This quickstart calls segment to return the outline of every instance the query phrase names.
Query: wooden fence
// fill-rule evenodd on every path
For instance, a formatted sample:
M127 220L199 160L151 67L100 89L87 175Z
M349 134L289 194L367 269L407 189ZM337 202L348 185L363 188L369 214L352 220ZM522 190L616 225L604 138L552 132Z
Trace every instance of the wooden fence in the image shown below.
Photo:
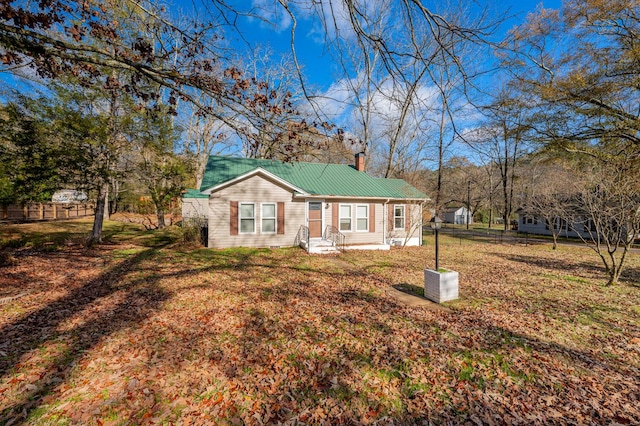
M23 205L4 205L0 206L0 220L13 221L27 221L52 220L80 218L94 215L94 206L90 204L80 203L75 204L65 203L27 203Z

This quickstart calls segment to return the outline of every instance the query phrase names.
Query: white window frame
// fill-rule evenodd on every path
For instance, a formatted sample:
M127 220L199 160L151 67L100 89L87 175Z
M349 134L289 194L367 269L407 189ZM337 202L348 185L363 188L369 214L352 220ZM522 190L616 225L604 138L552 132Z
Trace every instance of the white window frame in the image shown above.
M563 231L567 232L569 228L569 221L563 218L559 217L556 220L557 224L556 227L559 231Z
M276 234L277 232L277 203L272 202L268 202L266 203L261 203L260 216L260 230L262 234ZM269 220L273 220L274 226L274 231L270 232L266 231L264 231L263 222L265 219ZM267 205L272 205L274 208L274 216L272 217L265 217L263 207Z
M338 228L339 232L353 232L353 205L349 204L339 204L338 221ZM342 215L342 209L343 205L345 207L349 207L349 229L347 230L343 230L342 227L342 219L347 219L347 217L343 216Z
M256 225L257 220L256 203L254 202L238 202L238 234L256 234ZM250 233L242 230L242 219L253 219L253 229ZM242 205L253 205L253 217L242 217Z
M406 205L399 205L395 204L393 209L394 217L394 230L404 230L406 226L406 214L407 210ZM396 213L396 208L399 208L397 207L402 207L403 212L402 216L397 216ZM402 218L402 224L401 228L396 226L396 221L398 218Z
M355 228L355 232L368 232L369 230L370 213L369 212L369 205L365 204L357 204L355 207L355 218L356 216L355 222L356 226ZM360 219L366 219L366 228L364 229L358 229L358 220ZM366 215L367 216L363 217L358 216L358 208L359 208L363 206L366 210Z
M597 232L597 227L592 219L587 217L588 218L584 218L583 229L583 233L592 234Z

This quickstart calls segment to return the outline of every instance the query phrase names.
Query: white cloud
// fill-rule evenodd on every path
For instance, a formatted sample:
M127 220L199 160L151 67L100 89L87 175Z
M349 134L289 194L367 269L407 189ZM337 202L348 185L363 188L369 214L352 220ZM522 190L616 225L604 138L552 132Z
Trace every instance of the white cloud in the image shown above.
M367 125L369 130L369 140L376 144L386 140L397 125L402 112L402 101L406 95L405 89L393 84L391 78L378 84L368 100L364 82L364 76L360 75L353 78L335 81L326 91L313 98L312 102L315 108L324 118L362 139L362 118L364 106L369 105L370 111ZM437 132L442 106L439 90L435 85L421 84L417 89L414 101L405 122L402 135L409 140L416 138L437 140L437 135L428 136L433 132ZM450 100L457 128L461 130L473 125L478 119L477 110L470 105L463 96L456 100Z
M279 33L289 30L292 24L292 19L288 12L278 3L271 0L253 0L251 5L252 7L249 18L249 22L259 22L259 25L274 30Z
M289 0L288 6L298 21L310 21L310 28L305 36L314 42L320 44L324 44L329 40L334 40L338 38L343 42L353 42L356 37L351 20L349 9L343 0ZM371 31L369 23L384 19L392 9L393 0L355 0L353 7L365 17L359 19L360 24L365 31ZM287 11L278 3L271 0L252 0L255 14L264 19L275 24L277 32L289 29L292 22Z

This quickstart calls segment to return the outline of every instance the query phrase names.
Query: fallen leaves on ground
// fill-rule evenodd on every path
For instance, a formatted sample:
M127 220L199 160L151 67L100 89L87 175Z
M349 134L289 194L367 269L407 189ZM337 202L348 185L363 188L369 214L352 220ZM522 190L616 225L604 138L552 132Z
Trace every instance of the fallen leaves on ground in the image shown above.
M640 290L637 285L640 260L635 252L629 261L628 283L606 288L597 260L585 249L565 247L553 252L546 246L518 246L460 242L444 239L441 264L460 272L460 300L449 303L449 311L402 305L386 292L396 284L422 286L422 269L434 259L432 247L395 249L390 252L349 252L336 257L312 256L299 249L262 250L254 249L214 250L166 246L147 247L121 243L86 250L80 246L62 247L55 252L15 249L15 264L2 268L0 294L29 293L0 306L0 423L156 424L161 423L202 424L419 424L423 422L482 424L640 424Z

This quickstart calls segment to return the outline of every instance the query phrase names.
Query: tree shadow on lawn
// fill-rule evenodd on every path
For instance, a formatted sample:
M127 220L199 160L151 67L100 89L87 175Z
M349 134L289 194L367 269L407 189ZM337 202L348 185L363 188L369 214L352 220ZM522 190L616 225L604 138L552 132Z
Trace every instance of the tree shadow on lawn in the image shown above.
M640 333L640 327L628 316L630 299L626 299L627 303L620 303L620 299L610 294L617 289L604 286L606 275L604 268L585 262L575 262L568 259L553 259L522 255L507 255L500 253L492 253L508 260L534 266L540 269L540 277L547 276L547 272L555 272L553 286L537 284L534 279L521 286L520 291L514 291L518 286L504 285L501 292L483 293L481 285L473 295L478 298L491 297L492 301L499 305L509 306L521 314L544 312L548 318L559 319L565 323L584 328L596 323L608 330L634 334ZM580 297L580 292L588 292L588 297ZM625 279L635 272L627 271ZM605 297L598 298L601 291ZM633 287L633 282L627 282Z
M593 263L585 262L576 262L565 259L553 259L522 255L506 255L498 253L493 253L497 256L501 256L508 260L536 266L541 268L558 271L564 271L570 273L575 273L578 269L587 274L598 277L605 282L608 278L605 269L598 258L594 257ZM631 286L640 287L640 267L630 267L628 257L625 264L627 265L623 270L620 279Z
M392 287L404 293L422 298L427 300L429 299L424 298L424 287L422 287L407 283L401 283L392 285Z
M500 253L493 253L496 255L504 258L510 261L533 265L545 269L564 271L573 271L580 269L593 274L601 274L604 272L604 268L598 264L598 259L595 257L593 262L577 262L566 259L551 259L547 257L542 258L534 256L522 255L507 255Z
M368 281L382 289L391 287L409 294L424 298L424 288L406 283L397 283L371 271L371 267L361 268L351 265L337 271L333 269L300 267L291 263L287 265L287 259L297 259L293 253L278 263L258 255L265 250L252 249L240 252L230 251L221 251L216 254L215 265L205 266L167 275L176 277L205 272L219 272L223 270L243 271L250 275L258 268L289 273L300 274L302 278L292 280L285 286L274 291L270 285L252 288L256 293L263 292L268 299L275 300L284 305L296 298L308 301L312 299L314 303L323 303L322 296L313 295L313 283L319 279L342 283L347 279L361 282ZM560 306L556 298L536 298L536 305L529 308L564 315L568 318L574 318L576 313L581 313L591 321L596 322L608 328L614 329L621 327L601 317L600 312L611 309L607 306L595 305L578 300L569 303L565 300ZM376 294L352 288L343 288L340 292L340 301L350 300L351 305L366 305L377 298ZM528 256L524 259L514 256L508 256L510 260L528 262L537 261L538 266L545 268L563 267L569 272L574 272L575 263L571 264L559 261L547 261ZM524 303L521 299L509 299L509 293L500 296L513 303ZM637 332L639 327L627 326L625 332ZM576 265L584 268L582 262ZM238 296L247 294L241 291ZM591 266L592 271L599 269ZM279 272L277 276L285 276Z
M258 256L259 250L241 253L223 252L211 255L214 265L180 271L180 275L202 272L221 272L230 269L244 274L256 282L226 286L224 291L237 297L246 297L248 291L259 296L261 302L269 302L286 309L301 300L315 309L314 315L320 316L323 322L335 325L356 336L368 330L379 331L382 342L369 342L373 347L363 349L366 353L351 348L349 343L342 343L330 354L295 353L285 360L288 371L298 371L300 381L281 384L276 393L268 397L276 400L287 393L299 401L311 398L318 392L326 392L325 398L343 398L357 400L358 388L353 384L368 374L353 365L373 371L386 371L400 378L405 377L400 369L408 354L403 349L407 342L399 338L391 326L398 319L410 315L410 320L420 323L420 336L427 337L428 344L418 343L426 359L432 351L450 351L453 357L464 357L465 351L471 350L478 356L496 353L506 358L505 374L515 377L515 393L522 386L540 397L552 396L565 406L575 405L577 399L584 407L583 416L593 415L589 397L564 391L576 388L576 381L595 392L602 383L592 377L581 379L573 377L573 369L598 372L609 381L615 376L623 384L626 378L635 389L638 384L633 371L619 359L605 356L597 351L585 351L515 333L488 320L477 318L473 313L457 311L440 317L424 310L406 308L384 294L384 289L398 284L361 268L337 270L331 266L327 270L321 266L300 266L295 264L296 254L275 260ZM238 354L227 346L213 351L214 355L210 360L230 380L243 380L243 371L266 371L278 374L269 355L274 353L274 342L316 339L319 345L331 342L332 338L315 323L302 317L286 324L266 310L246 309L233 312L241 326L235 345L240 348ZM488 412L487 421L495 421L495 414L514 411L525 418L529 409L525 405L514 409L508 400L471 400L467 412ZM454 359L447 368L462 386L474 391L482 389L482 376L476 380ZM442 404L424 406L430 410L429 418L460 420L458 409L449 399ZM535 357L526 361L533 363L538 377L529 381L525 366L520 366L508 358L513 349L535 352ZM446 339L448 323L459 326L476 338L455 338L455 344L443 345L441 339ZM258 269L270 271L281 279L276 286L254 280ZM420 420L421 416L404 411L396 413L390 407L386 413L401 422ZM281 411L273 413L275 422L291 419L290 407L283 406ZM186 357L194 348L186 348L179 343L184 339L177 339L170 349ZM544 369L559 369L555 386L546 380ZM329 294L318 289L322 282L330 282L334 286ZM434 323L445 330L434 339L430 339ZM371 292L360 286L365 280L381 291ZM537 414L544 416L548 405L537 405ZM328 366L326 371L316 371L319 361ZM613 412L625 411L616 400ZM409 384L403 398L409 398L413 384ZM600 399L599 404L608 404L607 400ZM221 317L216 320L221 322L229 319ZM634 420L640 419L633 411ZM565 411L565 415L576 415Z
M628 266L623 269L621 276L621 280L622 280L629 285L640 289L640 266L636 267L630 266L632 267Z
M126 283L127 276L140 263L153 256L156 250L147 249L130 257L78 288L38 310L28 314L0 328L0 347L7 355L0 360L0 377L7 378L21 365L21 358L36 348L44 348L48 345L59 344L66 345L66 349L52 358L46 365L46 369L35 382L27 384L19 401L8 406L4 406L0 412L0 422L15 418L26 420L32 411L38 407L43 397L68 380L72 368L87 350L91 349L96 343L119 330L143 321L170 296L157 286L158 278ZM123 292L121 300L107 312L101 312L93 316L90 310L107 298ZM81 314L88 309L86 321L67 331L56 331L58 327L76 315Z

